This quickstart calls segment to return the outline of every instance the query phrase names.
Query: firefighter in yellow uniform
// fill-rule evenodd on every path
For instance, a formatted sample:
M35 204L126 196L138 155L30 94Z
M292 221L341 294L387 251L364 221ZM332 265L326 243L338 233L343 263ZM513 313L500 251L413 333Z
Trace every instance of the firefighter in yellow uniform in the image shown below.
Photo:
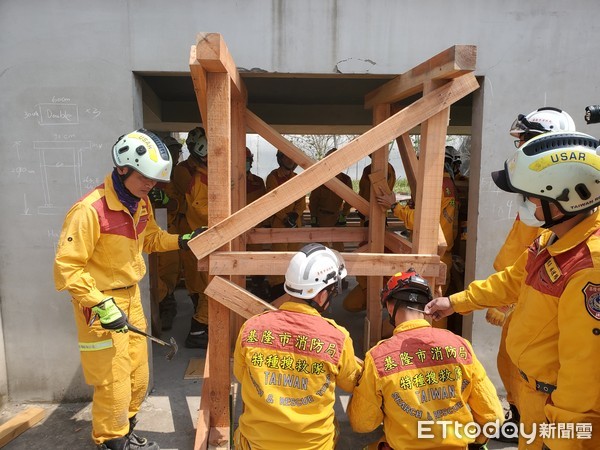
M597 449L600 438L600 367L597 356L598 341L600 337L600 188L600 156L595 152L600 142L589 135L575 132L554 132L543 134L528 141L505 163L505 169L491 174L498 188L519 194L519 218L527 225L546 229L514 264L482 281L474 281L463 292L435 299L424 310L436 319L456 311L463 313L486 307L509 305L517 300L506 339L506 348L511 360L518 368L521 378L518 388L517 403L521 421L526 433L536 432L534 441L528 444L522 435L519 439L519 449L538 450ZM575 433L587 430L587 439L578 439Z
M364 433L373 431L383 422L384 437L365 449L429 449L444 450L485 449L487 439L483 433L473 439L465 436L463 425L474 422L483 427L487 422L502 421L503 411L495 389L468 341L449 331L431 327L423 313L423 308L431 299L431 292L427 281L411 270L390 277L382 292L381 303L388 313L394 330L392 337L381 341L366 353L363 373L349 403L347 411L351 426L355 431ZM451 425L446 429L436 422L440 419ZM424 424L426 435L420 435L419 427Z
M157 253L158 277L158 308L160 323L160 330L171 330L173 321L177 313L177 304L174 293L180 278L181 271L180 250ZM179 194L173 182L174 169L179 160L182 144L170 135L161 139L170 152L173 164L170 182L159 182L148 194L154 208L167 208L167 231L178 235L180 229L179 222L181 216L180 210L185 203L185 198ZM154 329L154 312L152 318Z
M120 137L111 150L115 168L102 184L80 199L67 213L61 233L54 265L54 279L57 290L67 290L71 296L78 335L81 362L86 382L94 388L92 407L92 439L99 449L123 450L128 448L158 450L157 444L139 436L133 432L137 415L147 391L149 374L146 338L128 331L128 324L146 331L146 323L138 285L146 271L142 252L168 251L187 247L187 242L195 233L177 236L161 230L155 222L148 194L158 181L168 181L172 164L168 150L156 135L142 129Z
M358 284L345 296L343 303L343 307L350 312L357 312L366 310L367 298L367 278L364 276L355 276ZM359 195L370 202L370 195L371 183L369 177L372 167L370 163L364 169L359 182ZM387 176L386 180L389 188L393 193L396 180L396 174L392 165L388 163ZM368 226L368 222L363 215L359 213L362 226ZM359 244L363 246L366 242Z
M502 327L497 359L497 368L506 391L506 399L509 406L506 416L506 421L518 427L520 420L520 415L516 405L517 401L518 386L521 378L516 366L511 362L506 350L506 337L511 320L514 304L487 309L486 319L490 324ZM510 135L517 138L514 145L518 148L531 138L550 131L576 131L573 119L567 112L553 107L542 107L526 115L519 114L511 126L509 131ZM513 264L543 230L543 228L531 227L523 223L517 214L515 221L495 259L493 266L496 271L501 271ZM511 443L519 442L517 438L501 433L499 440Z
M176 174L182 179L177 182L182 184L188 180L185 190L185 198L186 202L185 217L190 230L208 226L208 173L207 169L208 145L205 130L199 126L188 132L186 143L190 156L185 165L181 167ZM199 348L206 349L208 344L208 300L204 292L208 282L208 273L197 269L197 259L191 251L187 251L182 254L184 265L184 271L187 286L194 304L194 314L191 319L190 330L186 338L185 346L189 348Z
M302 197L271 216L270 223L271 228L291 228L302 227L302 216L306 207L306 200L304 196ZM278 150L276 157L279 167L270 172L266 179L266 190L269 192L296 176L294 171L297 165L287 156ZM272 275L268 277L271 293L271 299L275 300L284 294L283 285L284 277L280 275ZM297 251L300 246L298 243L273 243L271 247L273 251Z
M259 176L252 173L251 170L254 159L252 152L246 146L246 204L250 204L261 197L266 193L265 181ZM264 275L252 275L250 279L248 290L262 299L266 301L270 300L270 290L269 285ZM249 251L259 251L263 249L262 244L247 244L246 249ZM269 221L265 221L256 227L266 227Z
M311 216L311 227L332 227L337 226L342 227L346 226L346 218L352 206L323 184L311 192L309 199L309 208ZM352 180L348 175L342 172L335 176L352 190ZM334 243L326 243L332 248L340 252L344 251L344 242L336 242ZM338 149L334 148L326 152L326 157Z
M340 289L341 281L347 273L343 259L340 254L320 244L312 243L303 247L291 260L285 275L286 300L278 310L266 312L248 319L241 328L235 347L233 371L240 383L244 408L234 435L234 447L239 450L268 450L279 449L334 450L339 433L334 408L336 401L336 386L351 393L362 371L355 357L352 340L347 330L331 320L321 316Z

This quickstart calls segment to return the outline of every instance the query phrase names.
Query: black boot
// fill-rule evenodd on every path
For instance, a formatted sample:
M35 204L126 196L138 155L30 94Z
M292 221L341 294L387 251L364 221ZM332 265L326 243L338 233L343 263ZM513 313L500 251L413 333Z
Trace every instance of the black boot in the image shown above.
M187 337L185 341L185 347L190 348L197 348L206 349L208 344L208 325L198 322L192 317L190 330Z
M128 435L127 436L129 443L128 449L133 450L143 449L146 450L160 450L160 447L155 442L149 441L145 438L141 437L133 432L134 428L137 423L136 415L129 419L130 426Z
M111 439L106 441L101 444L97 445L97 450L130 450L130 443L128 437L121 437L119 438Z
M170 330L173 324L173 320L177 313L177 303L173 293L171 293L166 295L164 299L159 303L159 312L161 323L161 328L164 332L164 330Z

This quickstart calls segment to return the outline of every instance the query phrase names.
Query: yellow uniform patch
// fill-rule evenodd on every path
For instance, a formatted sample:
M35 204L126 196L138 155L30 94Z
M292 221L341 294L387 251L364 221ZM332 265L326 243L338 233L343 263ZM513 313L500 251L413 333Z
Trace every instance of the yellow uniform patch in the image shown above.
M562 274L562 273L559 268L554 259L555 258L551 258L547 261L544 264L546 272L550 279L553 283L557 281L558 279Z
M539 172L553 165L563 163L574 162L583 163L600 170L600 157L581 151L561 151L559 152L553 152L538 159L529 166L531 170Z

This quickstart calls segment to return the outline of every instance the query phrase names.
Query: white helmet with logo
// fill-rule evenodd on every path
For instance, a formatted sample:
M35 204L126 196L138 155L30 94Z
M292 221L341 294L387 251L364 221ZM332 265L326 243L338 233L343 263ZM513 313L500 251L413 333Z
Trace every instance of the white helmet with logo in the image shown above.
M285 275L285 279L284 290L289 294L294 297L307 300L312 299L321 291L334 283L338 284L338 290L340 290L341 281L347 274L343 257L336 251L317 243L306 244L298 253L296 253L292 258Z
M527 115L519 114L517 118L512 124L509 133L515 137L520 138L522 134L525 134L525 140L529 140L533 137L543 133L555 131L572 132L576 131L575 123L570 115L566 112L560 109L552 107L543 107L532 112Z
M147 178L158 181L169 181L172 165L172 160L171 155L166 146L157 135L144 129L141 129L122 136L117 140L112 149L112 155L114 163L118 167L129 167L140 173Z
M570 216L589 210L600 204L600 158L597 139L587 134L576 132L552 132L535 137L519 148L511 158L506 161L504 170L492 173L492 177L497 186L506 191L520 193L528 197L533 197L556 204L563 213Z
M197 158L203 158L207 156L208 152L208 146L207 141L206 134L205 130L201 127L196 127L189 132L186 141L186 145L188 149L190 154Z

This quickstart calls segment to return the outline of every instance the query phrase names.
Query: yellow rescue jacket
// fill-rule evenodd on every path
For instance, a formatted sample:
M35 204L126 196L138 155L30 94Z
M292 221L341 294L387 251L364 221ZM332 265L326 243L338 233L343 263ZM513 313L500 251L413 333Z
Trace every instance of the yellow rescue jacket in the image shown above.
M334 192L324 185L321 185L311 192L309 199L309 209L312 217L316 217L318 226L328 227L335 226L338 220L340 213L347 215L351 209L351 205L346 202ZM352 182L350 177L346 173L341 173L335 176L348 187L352 188Z
M166 251L178 249L178 235L172 235L160 229L156 223L148 198L141 199L137 211L133 217L118 198L109 174L102 184L86 195L71 207L66 216L59 240L54 266L54 282L57 290L68 290L74 300L84 307L91 307L99 303L108 296L101 292L136 285L147 272L142 252Z
M433 437L418 439L418 421L455 421L464 424L475 421L480 425L497 420L502 422L503 410L495 389L475 355L469 342L447 330L434 328L424 319L405 322L397 326L392 337L381 341L366 353L363 375L354 391L347 410L351 426L355 431L363 433L373 431L383 422L386 443L395 449L464 449L474 439L468 439L461 433L462 439L455 435L453 427L449 427L447 437L443 440L441 426L430 423L427 432ZM481 443L487 440L482 436Z
M506 342L508 354L513 362L532 384L538 383L555 388L545 409L549 423L591 423L594 430L600 430L600 360L597 355L600 341L600 210L597 210L548 246L553 233L549 230L544 231L514 264L484 280L471 283L465 291L450 296L451 303L456 312L466 312L487 307L511 304L517 300ZM577 448L597 449L598 435L587 448L587 441L579 440ZM547 445L554 449L576 448L564 441Z
M207 167L203 165L196 165L191 179L187 187L185 196L187 205L186 216L187 221L191 229L194 230L197 228L208 225L208 216L209 212L208 197L208 176Z
M285 302L278 311L271 311L252 317L242 326L236 344L234 355L234 374L241 384L244 411L239 419L239 431L249 443L252 450L292 449L299 450L333 450L335 433L334 416L335 390L337 386L351 393L362 370L355 358L352 341L347 331L332 320L321 317L315 309L303 303Z
M524 251L532 244L534 240L545 229L541 228L530 227L522 222L517 213L517 215L503 245L499 251L494 261L493 266L496 271L500 271L513 264Z
M302 197L276 213L271 218L271 227L276 228L283 228L287 213L292 212L296 212L298 215L297 224L298 228L302 226L302 216L306 207L306 200L304 195ZM275 169L270 172L266 179L266 191L269 192L296 176L296 175L293 171L289 176L285 177L280 176L279 169Z

